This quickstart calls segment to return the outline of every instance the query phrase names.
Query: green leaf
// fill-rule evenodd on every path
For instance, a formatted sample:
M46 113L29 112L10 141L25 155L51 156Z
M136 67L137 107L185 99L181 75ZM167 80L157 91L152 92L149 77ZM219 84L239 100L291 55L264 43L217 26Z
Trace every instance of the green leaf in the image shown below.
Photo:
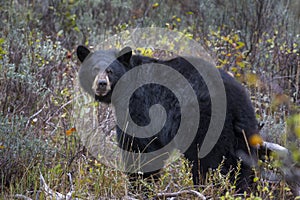
M5 41L5 39L4 38L0 38L0 45L4 43Z
M245 46L245 43L243 42L237 42L237 46L236 49L239 49Z

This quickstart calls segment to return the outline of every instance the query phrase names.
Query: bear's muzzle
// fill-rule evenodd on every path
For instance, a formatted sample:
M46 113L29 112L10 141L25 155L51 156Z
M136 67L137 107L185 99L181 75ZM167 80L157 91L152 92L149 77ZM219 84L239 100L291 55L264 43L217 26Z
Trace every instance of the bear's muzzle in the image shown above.
M99 74L95 79L94 83L92 88L95 94L95 95L100 96L105 96L111 89L110 82L108 76L102 76L102 78Z

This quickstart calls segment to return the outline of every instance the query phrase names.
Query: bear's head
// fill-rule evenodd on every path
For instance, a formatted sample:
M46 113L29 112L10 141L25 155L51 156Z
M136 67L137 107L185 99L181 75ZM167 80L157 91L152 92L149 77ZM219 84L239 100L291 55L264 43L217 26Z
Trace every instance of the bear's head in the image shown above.
M111 97L114 86L124 73L130 69L130 62L132 54L132 50L130 47L126 47L119 52L116 50L99 50L92 53L86 46L78 46L77 51L77 56L81 63L82 63L79 72L79 81L82 88L89 94L95 98L95 100L106 103L111 103Z

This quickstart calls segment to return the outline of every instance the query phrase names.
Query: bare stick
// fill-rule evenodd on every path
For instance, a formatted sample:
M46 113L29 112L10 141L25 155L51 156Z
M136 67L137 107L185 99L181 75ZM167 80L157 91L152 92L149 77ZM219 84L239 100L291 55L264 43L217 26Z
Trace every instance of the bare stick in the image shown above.
M29 200L33 200L31 198L24 196L26 195L17 194L13 196L15 197L14 198L18 199Z
M181 191L169 193L158 193L156 196L159 198L167 198L181 196L185 194L190 194L195 196L203 200L206 200L206 197L202 194L201 193L194 190L183 190Z
M26 130L31 120L39 114L40 114L45 107L45 104L41 109L31 116L29 118L26 124L25 128Z

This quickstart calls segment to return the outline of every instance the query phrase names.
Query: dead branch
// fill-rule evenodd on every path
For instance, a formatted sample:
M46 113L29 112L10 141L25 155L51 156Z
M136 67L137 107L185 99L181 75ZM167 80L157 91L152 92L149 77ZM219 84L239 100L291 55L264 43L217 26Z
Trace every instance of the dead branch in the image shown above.
M49 118L47 119L45 123L48 124L53 117L54 116L67 106L80 97L81 95L80 96L76 96L76 97L70 100L64 104L51 114Z
M193 195L203 200L206 200L206 197L202 194L201 193L194 190L182 190L182 191L167 193L158 193L156 196L159 198L165 198L176 197L181 196L185 194L188 194Z
M14 198L19 199L28 200L32 200L32 199L24 195L18 194L16 194L15 196L14 194Z
M40 174L40 183L41 187L45 193L47 197L51 198L49 199L64 200L72 200L72 195L74 192L74 188L72 182L71 174L70 173L66 174L68 175L70 184L70 191L66 194L68 195L64 195L58 192L53 191L46 183L42 174ZM79 200L81 199L75 198L75 200Z
M26 124L25 129L27 129L29 125L33 118L34 118L42 112L45 107L45 104L41 109L31 116L29 118Z
M268 142L264 142L262 146L263 147L259 147L264 151L273 152L277 154L282 163L282 165L280 168L282 174L287 183L290 187L294 196L300 196L300 167L298 164L294 163L292 156L289 150L286 148L277 144ZM278 181L281 179L277 177L279 179Z

